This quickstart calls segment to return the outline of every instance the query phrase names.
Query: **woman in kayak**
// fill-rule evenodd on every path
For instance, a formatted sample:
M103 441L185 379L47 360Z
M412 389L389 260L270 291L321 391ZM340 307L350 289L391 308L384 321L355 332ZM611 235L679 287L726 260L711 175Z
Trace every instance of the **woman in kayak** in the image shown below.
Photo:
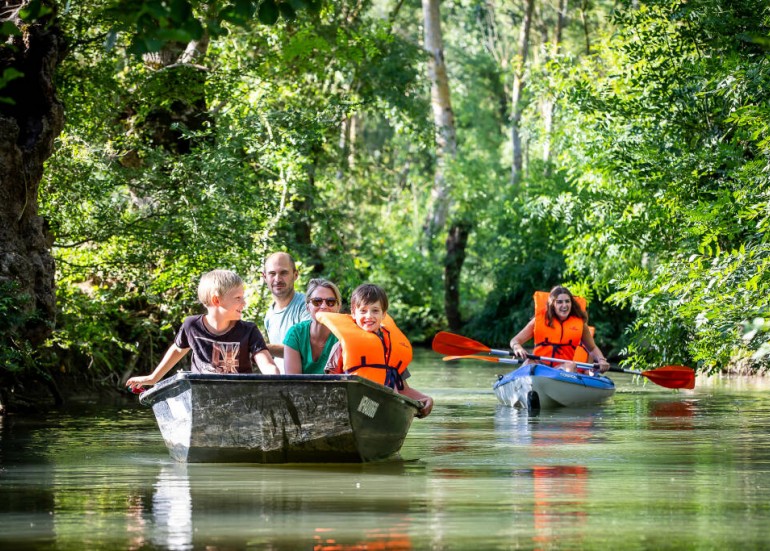
M341 306L341 295L337 286L328 280L319 278L310 280L306 293L306 307L311 316L310 320L300 322L291 327L284 338L284 369L286 374L323 374L331 349L338 341L337 337L332 333L330 329L316 320L316 313L325 312L339 313Z
M610 369L604 355L595 343L587 323L588 316L585 310L585 301L579 297L574 297L566 287L556 286L549 293L535 292L535 316L509 343L515 357L527 359L527 353L522 344L534 338L534 355L562 359L567 361L557 363L558 366L567 371L573 371L577 368L573 360L577 349L582 345L600 368L601 373Z

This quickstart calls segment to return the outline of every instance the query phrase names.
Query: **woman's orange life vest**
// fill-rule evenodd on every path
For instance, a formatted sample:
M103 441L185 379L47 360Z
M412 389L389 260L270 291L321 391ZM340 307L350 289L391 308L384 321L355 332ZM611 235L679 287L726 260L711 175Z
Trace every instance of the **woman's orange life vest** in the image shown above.
M550 357L574 361L576 350L581 346L584 323L582 319L576 316L571 316L562 322L556 316L552 321L552 326L548 327L546 315L549 292L537 291L534 295L535 302L534 355ZM572 298L585 310L587 302L581 296Z
M328 327L342 344L343 371L369 379L394 389L403 390L403 382L401 375L412 360L412 347L405 335L400 331L391 317L386 314L381 325L381 339L378 334L365 331L358 326L349 314L321 312L316 314L317 321Z
M581 345L577 348L573 357L573 361L580 363L593 363L589 358L589 351L585 348L585 344L581 341ZM595 328L592 326L588 326L589 331L592 337L595 336Z

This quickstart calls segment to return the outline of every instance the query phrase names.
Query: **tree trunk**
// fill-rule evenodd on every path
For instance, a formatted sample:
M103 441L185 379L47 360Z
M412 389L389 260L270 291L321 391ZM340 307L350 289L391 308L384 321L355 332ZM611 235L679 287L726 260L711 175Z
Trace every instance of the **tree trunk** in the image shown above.
M293 232L294 242L298 248L298 253L302 254L305 265L310 266L313 277L317 277L324 273L326 268L321 250L313 241L313 231L314 215L318 191L316 185L317 171L321 161L322 150L320 144L313 144L309 153L309 160L306 166L306 172L307 176L306 185L298 191L297 195L292 202L292 216L287 220L291 225L287 230Z
M360 115L351 113L345 116L342 120L340 126L340 134L338 146L340 154L339 165L336 175L337 179L342 179L349 170L355 167L356 148L356 144Z
M446 255L444 272L445 298L445 312L450 330L457 332L462 328L462 320L459 306L460 302L460 279L462 267L466 256L466 248L470 229L468 224L461 222L456 222L450 227L446 241Z
M428 244L445 226L450 206L450 195L446 175L447 157L452 158L456 153L456 133L444 54L442 33L440 23L439 0L422 0L424 23L424 48L430 55L428 69L431 86L431 99L434 123L436 128L436 165L430 205L425 227Z
M527 0L525 14L520 31L518 54L518 59L515 65L512 98L512 118L511 133L513 149L513 157L511 179L512 186L516 188L520 184L523 165L523 160L520 130L520 124L524 106L522 102L522 97L525 86L525 68L528 55L529 43L529 37L535 0Z
M553 129L553 120L555 108L555 103L554 99L549 97L545 100L543 109L544 121L544 133L543 160L546 164L546 173L550 175L550 169L549 165L551 154L551 137ZM559 55L568 2L568 0L559 0L557 19L552 51L552 55L555 59Z
M0 103L0 284L5 288L16 287L16 302L23 316L19 319L3 320L5 330L24 319L24 325L16 328L20 336L34 345L40 344L50 334L55 318L55 265L50 251L52 240L45 221L38 213L38 192L43 174L43 165L53 152L54 141L63 128L63 107L56 96L54 74L65 53L66 48L54 13L30 23L21 21L17 15L21 2L5 4L0 21L11 21L20 31L21 36L10 37L0 49L0 74L10 67L24 74L0 90L0 97L12 100L12 104Z
M590 56L591 52L590 36L589 31L587 16L588 0L582 0L580 11L584 34L586 54Z

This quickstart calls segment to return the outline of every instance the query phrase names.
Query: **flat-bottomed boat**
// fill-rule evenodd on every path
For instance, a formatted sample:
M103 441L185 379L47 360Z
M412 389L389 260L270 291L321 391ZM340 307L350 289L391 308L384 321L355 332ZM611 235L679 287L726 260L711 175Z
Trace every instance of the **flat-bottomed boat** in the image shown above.
M243 462L266 463L309 462L363 462L385 459L398 452L420 407L419 403L382 385L354 375L264 375L258 374L226 375L180 372L140 394L140 403L152 407L171 457L180 462Z

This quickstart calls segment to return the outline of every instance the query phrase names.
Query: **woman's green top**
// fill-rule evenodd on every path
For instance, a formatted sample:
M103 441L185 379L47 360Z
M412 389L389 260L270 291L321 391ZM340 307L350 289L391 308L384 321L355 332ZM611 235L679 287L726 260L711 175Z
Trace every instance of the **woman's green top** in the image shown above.
M318 359L313 362L312 357L310 331L310 326L313 320L307 320L293 325L288 331L284 339L283 344L299 352L301 358L303 374L323 374L331 349L338 340L334 334L330 334Z

